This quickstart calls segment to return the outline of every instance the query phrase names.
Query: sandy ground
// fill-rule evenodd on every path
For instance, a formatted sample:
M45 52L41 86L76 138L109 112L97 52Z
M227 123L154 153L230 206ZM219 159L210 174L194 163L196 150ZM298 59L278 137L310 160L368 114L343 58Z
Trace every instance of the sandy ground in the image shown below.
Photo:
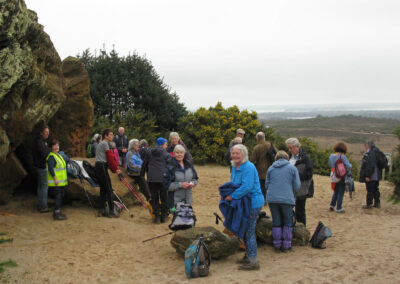
M15 268L6 268L6 272L0 273L0 280L4 283L180 283L188 282L184 273L183 259L178 256L170 244L170 236L144 243L143 240L169 231L166 224L152 225L149 213L141 207L135 206L130 208L135 215L132 219L125 211L119 219L97 218L93 209L83 205L65 206L64 211L68 217L68 221L56 222L52 220L51 213L41 214L34 210L35 198L31 196L18 197L8 205L0 207L0 232L6 232L9 236L14 238L14 242L0 244L0 262L12 259L19 265ZM400 206L387 202L393 187L387 183L381 183L382 208L365 211L360 208L365 201L365 190L363 185L357 183L355 197L351 202L346 194L344 202L345 214L327 211L332 192L327 177L315 176L315 197L307 201L308 230L314 231L318 221L322 221L331 228L334 236L327 241L325 250L319 250L309 247L295 247L291 253L283 254L274 253L273 248L265 245L259 246L258 256L261 267L260 271L246 272L237 270L236 260L242 257L243 253L239 252L226 259L212 262L210 275L206 278L189 280L193 283L367 283L400 283L400 217ZM217 166L197 166L201 182L194 192L194 207L198 220L197 226L213 225L222 231L222 224L216 225L212 213L218 210L218 198L217 187L229 179L229 169Z

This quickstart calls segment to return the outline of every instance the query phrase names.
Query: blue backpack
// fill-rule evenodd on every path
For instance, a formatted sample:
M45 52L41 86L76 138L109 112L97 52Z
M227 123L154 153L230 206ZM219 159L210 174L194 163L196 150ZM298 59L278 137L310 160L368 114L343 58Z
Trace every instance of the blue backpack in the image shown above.
M211 263L211 258L208 249L201 236L200 236L186 249L185 254L185 258L184 263L186 276L189 278L203 277L208 276L209 272L209 267Z

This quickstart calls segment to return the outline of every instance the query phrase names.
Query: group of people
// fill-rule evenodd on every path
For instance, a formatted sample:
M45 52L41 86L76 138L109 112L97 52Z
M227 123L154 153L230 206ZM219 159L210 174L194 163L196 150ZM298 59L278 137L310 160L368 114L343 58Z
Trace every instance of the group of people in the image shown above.
M229 146L229 157L231 165L231 182L237 186L233 193L223 198L227 201L240 200L245 197L251 199L246 233L244 237L246 252L244 257L237 262L241 264L240 269L249 270L259 269L257 258L257 246L255 234L255 228L261 208L267 203L272 217L272 231L273 245L276 252L287 252L291 250L294 224L300 222L306 225L306 200L314 196L313 163L311 158L302 147L297 138L290 138L285 141L290 154L281 150L276 151L275 146L266 141L263 131L256 134L257 143L250 158L246 147L243 143L245 133L242 129L238 129L236 138L232 140ZM146 140L128 139L124 133L124 128L120 127L115 137L111 129L105 129L100 137L96 135L94 140L95 158L95 173L100 186L101 212L103 216L118 217L114 210L113 192L108 169L117 174L121 174L120 166L139 184L140 190L151 203L154 216L153 222L158 224L166 221L171 210L178 202L193 203L192 190L198 183L198 176L193 164L193 158L177 132L171 132L169 136L169 147L167 139L158 137L154 148L150 148ZM41 131L33 146L33 157L38 176L38 209L41 213L50 211L47 205L47 187L51 188L55 196L55 206L53 216L55 220L65 220L66 216L60 212L64 189L67 184L66 164L62 154L59 150L59 142L55 140L47 144L50 129L46 126ZM380 208L379 181L382 175L377 165L379 148L369 139L365 144L366 151L363 157L360 173L360 181L366 183L367 195L365 209ZM329 210L343 213L342 203L345 190L345 177L332 184L333 192ZM333 170L340 157L344 164L347 172L351 172L352 165L346 156L347 146L341 142L334 146L334 151L329 158L329 166ZM276 154L271 161L269 154L274 149Z

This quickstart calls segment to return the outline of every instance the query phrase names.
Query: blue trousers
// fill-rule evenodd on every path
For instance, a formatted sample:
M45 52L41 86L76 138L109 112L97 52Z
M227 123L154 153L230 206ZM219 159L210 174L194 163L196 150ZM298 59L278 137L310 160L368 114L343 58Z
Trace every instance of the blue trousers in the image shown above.
M273 203L269 203L269 206L272 218L272 227L293 227L293 205L287 204Z
M257 244L255 232L256 225L259 213L261 209L261 207L259 208L251 209L250 214L250 216L248 228L245 235L244 241L246 249L246 255L250 262L252 263L256 263L257 261Z
M36 168L37 176L38 177L37 184L38 207L39 209L46 208L47 208L48 185L47 184L47 169Z
M53 198L54 198L55 202L54 212L55 211L60 210L61 208L64 195L64 190L65 186L58 186L54 187L49 187L49 193L51 193Z
M337 211L342 209L342 204L345 191L345 184L344 177L340 182L336 183L335 188L330 205L333 209L336 206Z

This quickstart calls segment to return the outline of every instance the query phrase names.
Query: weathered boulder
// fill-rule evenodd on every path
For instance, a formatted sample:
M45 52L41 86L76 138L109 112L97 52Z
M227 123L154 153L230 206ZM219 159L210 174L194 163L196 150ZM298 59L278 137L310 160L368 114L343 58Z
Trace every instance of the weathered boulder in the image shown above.
M170 242L171 242L172 246L176 249L177 253L183 256L187 248L199 235L203 234L203 239L207 246L212 259L219 259L224 258L235 253L239 247L239 241L236 237L232 237L222 233L213 227L196 227L185 230L181 230L176 232L173 236Z
M56 113L65 99L63 77L60 58L49 37L43 30L43 26L39 24L36 13L27 9L25 3L20 0L1 1L0 10L0 129L0 162L4 161L9 152L13 152L25 139L39 122L47 123L52 116Z
M18 186L23 178L28 174L14 153L11 153L5 163L0 165L0 204L5 204L12 196L14 188Z
M62 64L62 69L64 77L66 101L62 105L60 109L54 116L49 124L51 131L51 137L59 140L61 149L69 155L74 156L82 157L86 156L86 141L90 133L91 128L94 123L94 108L92 100L90 96L90 90L89 86L90 82L87 70L84 65L80 60L73 57L67 57Z
M256 236L259 241L265 243L272 245L272 219L262 218L257 222L256 229ZM293 234L293 236L292 245L303 246L308 245L310 237L310 233L303 224L296 226L296 228Z

